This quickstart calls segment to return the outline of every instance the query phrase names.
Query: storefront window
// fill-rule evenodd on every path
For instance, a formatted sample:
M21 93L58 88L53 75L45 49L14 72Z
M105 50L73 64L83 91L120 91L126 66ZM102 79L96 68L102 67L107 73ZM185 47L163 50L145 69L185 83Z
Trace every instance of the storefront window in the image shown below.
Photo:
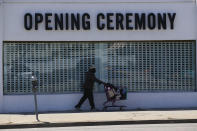
M32 87L30 79L33 71L38 78L39 84L38 90L40 94L51 93L66 93L81 92L84 79L85 73L91 65L95 65L97 69L96 76L103 81L111 83L117 86L126 86L129 92L133 92L176 91L196 91L195 84L195 75L196 73L195 68L196 64L195 59L195 41L159 41L149 42L142 41L144 42L4 42L4 94L27 94L32 93L31 87ZM97 92L103 90L96 88Z

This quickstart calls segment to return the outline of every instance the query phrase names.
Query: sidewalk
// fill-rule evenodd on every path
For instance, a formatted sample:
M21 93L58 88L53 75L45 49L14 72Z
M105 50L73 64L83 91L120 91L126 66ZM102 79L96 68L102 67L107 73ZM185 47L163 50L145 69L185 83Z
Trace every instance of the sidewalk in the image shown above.
M0 114L0 129L13 128L24 128L45 127L53 127L74 126L103 125L124 124L149 124L170 123L197 123L197 110L171 110L165 111L158 110L154 111L129 111L97 112L73 112L51 113L45 113L39 114L39 118L40 122L37 122L36 119L35 115L31 114Z

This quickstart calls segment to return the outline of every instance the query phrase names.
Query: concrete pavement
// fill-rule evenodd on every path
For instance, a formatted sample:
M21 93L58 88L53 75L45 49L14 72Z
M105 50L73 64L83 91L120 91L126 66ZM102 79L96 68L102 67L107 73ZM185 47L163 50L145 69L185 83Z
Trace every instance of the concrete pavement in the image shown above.
M109 112L109 111L105 112L101 111L93 112L75 112L75 111L56 113L43 113L39 114L39 122L36 121L36 119L35 115L31 114L0 114L0 129L17 128L23 128L44 127L55 127L72 126L103 125L124 124L150 124L171 123L197 123L197 110L158 110L154 111L113 111Z

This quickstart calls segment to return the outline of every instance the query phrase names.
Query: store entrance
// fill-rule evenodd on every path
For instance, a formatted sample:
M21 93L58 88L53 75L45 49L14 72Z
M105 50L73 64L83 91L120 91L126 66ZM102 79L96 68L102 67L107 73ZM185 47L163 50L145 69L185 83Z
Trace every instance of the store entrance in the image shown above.
M33 71L37 75L39 82L39 93L43 94L52 93L68 93L81 92L84 79L85 73L91 65L95 65L97 69L96 76L103 81L111 83L117 86L127 87L129 92L172 92L176 91L180 92L187 91L195 91L195 77L196 71L195 69L196 65L195 58L196 60L195 41L144 41L132 42L126 41L128 42L4 42L4 94L32 94L30 77ZM100 87L96 85L95 91L99 92L103 90Z

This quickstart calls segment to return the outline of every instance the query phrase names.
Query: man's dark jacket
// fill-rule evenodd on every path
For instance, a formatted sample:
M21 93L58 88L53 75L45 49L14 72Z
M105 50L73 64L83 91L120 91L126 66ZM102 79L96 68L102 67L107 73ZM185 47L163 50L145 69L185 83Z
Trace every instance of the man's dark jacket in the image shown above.
M104 84L105 83L95 77L95 73L94 73L90 71L88 71L85 76L85 84L84 82L83 88L88 89L89 89L93 90L94 82L96 82L100 84Z

